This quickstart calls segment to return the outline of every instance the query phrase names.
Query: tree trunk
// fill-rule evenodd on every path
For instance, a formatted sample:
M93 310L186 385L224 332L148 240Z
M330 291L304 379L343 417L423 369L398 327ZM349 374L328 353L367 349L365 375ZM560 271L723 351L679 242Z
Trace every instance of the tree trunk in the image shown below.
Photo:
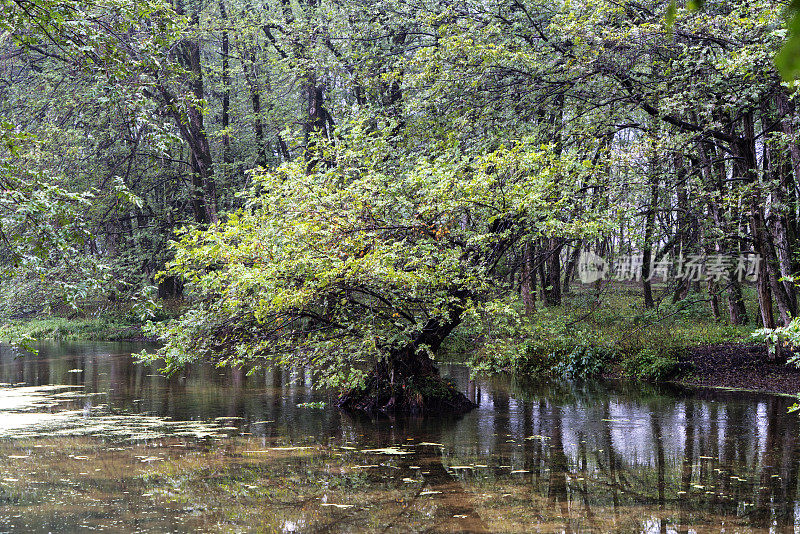
M657 159L654 154L652 163L651 161L650 184L650 208L646 214L642 260L642 281L643 287L644 305L646 309L651 309L655 307L652 291L651 274L651 267L653 240L656 210L658 204L659 184L657 163Z
M728 308L729 320L731 324L739 325L748 324L748 317L742 294L741 286L732 269L729 273L729 279L727 284L728 296ZM726 157L719 146L714 145L714 150L709 149L705 153L708 162L710 177L714 184L714 190L721 199L727 192L725 184L727 176ZM721 238L719 252L726 255L740 254L740 250L731 239L731 226L736 223L722 211L718 202L711 202L712 213L716 227L722 230L723 237Z
M768 143L763 143L763 176L772 178L771 182L767 184L769 188L765 211L766 225L775 249L777 264L777 270L780 274L779 278L789 278L793 273L791 247L789 243L788 230L788 221L785 215L787 202L785 196L789 193L790 177L782 172L778 161ZM787 303L791 316L797 316L797 297L794 283L787 280L780 282L786 294ZM764 115L762 122L767 124L768 118Z
M775 298L784 325L790 323L792 314L790 301L785 289L779 280L781 276L774 244L765 224L762 203L760 187L750 193L750 223L755 251L767 265L772 293ZM759 185L757 178L757 163L755 149L755 137L752 113L745 113L742 120L744 136L733 146L736 159L734 165L735 176L741 179L748 184Z
M307 105L307 112L306 119L304 123L304 139L306 151L306 157L308 161L308 172L312 170L318 161L320 155L316 149L316 137L327 139L329 136L328 125L333 122L324 105L324 90L322 86L318 85L316 74L312 72L308 74L303 91L303 96Z
M214 223L218 221L216 205L216 186L214 181L213 164L209 142L205 132L203 112L201 104L205 97L200 48L198 41L194 39L183 39L178 46L180 60L184 69L188 72L188 80L193 96L193 101L186 103L185 114L181 112L176 98L167 87L162 84L160 90L165 99L169 111L175 120L184 140L188 143L190 150L190 160L193 173L193 205L196 220L201 223ZM176 14L185 15L182 0L177 0L176 5ZM191 18L192 25L199 26L199 15L195 12Z
M676 186L676 196L677 204L676 208L677 216L676 229L678 238L676 246L678 253L684 256L689 252L689 214L687 184L686 185L687 175L684 163L684 159L681 154L675 153L674 159ZM689 280L679 279L672 300L675 303L686 298L690 287Z
M565 270L562 293L566 295L570 294L570 285L576 270L582 248L582 241L578 240L576 243L571 252L570 257Z
M530 316L536 311L536 276L533 259L533 244L529 241L525 243L522 258L522 268L520 286L521 297L526 314Z
M552 306L561 306L561 265L560 254L563 247L563 240L559 238L552 238L549 240L550 248L548 261L549 287L549 304Z
M219 7L220 15L224 28L221 42L222 72L221 74L223 87L222 102L222 111L221 124L223 131L222 139L223 159L224 166L222 176L223 185L226 181L226 177L233 162L233 158L231 152L229 128L230 122L230 97L231 93L230 88L231 84L229 60L230 50L227 12L224 0L219 0Z
M354 389L341 396L338 402L340 408L351 411L418 414L430 413L453 414L464 414L477 406L450 383L443 380L427 352L435 353L443 341L460 322L469 294L462 290L456 290L451 292L458 302L450 307L446 317L428 319L413 340L401 347L392 349L384 360L380 360L368 376L364 387Z

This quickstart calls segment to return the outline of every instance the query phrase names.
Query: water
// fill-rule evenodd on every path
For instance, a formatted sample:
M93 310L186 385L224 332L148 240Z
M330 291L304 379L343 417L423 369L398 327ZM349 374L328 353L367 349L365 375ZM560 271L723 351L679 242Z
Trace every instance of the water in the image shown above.
M348 416L330 407L331 399L310 389L311 375L300 370L277 369L251 374L199 365L166 379L153 367L135 365L129 354L142 350L142 345L101 343L43 345L38 355L19 358L7 347L0 350L0 532L232 532L800 532L798 500L798 418L786 412L792 398L726 391L696 391L618 383L528 383L507 379L470 380L467 370L455 365L442 367L481 407L458 420L378 419Z

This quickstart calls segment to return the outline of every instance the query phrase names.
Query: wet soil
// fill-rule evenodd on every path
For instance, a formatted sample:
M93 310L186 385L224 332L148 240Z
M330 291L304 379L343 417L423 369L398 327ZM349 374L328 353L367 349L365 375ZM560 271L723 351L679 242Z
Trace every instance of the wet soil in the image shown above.
M678 382L684 385L708 387L722 387L753 390L794 395L800 393L800 368L793 364L786 364L786 357L793 355L784 353L783 361L769 361L766 346L762 344L740 344L732 343L700 346L690 349L679 358L686 366L685 373Z

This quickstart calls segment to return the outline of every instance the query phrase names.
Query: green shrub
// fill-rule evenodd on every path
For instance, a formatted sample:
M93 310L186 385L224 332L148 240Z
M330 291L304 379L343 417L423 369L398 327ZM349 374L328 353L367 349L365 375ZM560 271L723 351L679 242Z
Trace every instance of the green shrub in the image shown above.
M623 371L628 375L642 380L653 381L659 381L668 380L675 377L680 373L681 365L677 358L659 352L651 349L643 349L631 357L625 358L622 362Z
M614 352L612 349L590 344L584 342L580 342L562 356L561 360L554 368L554 372L568 379L583 379L595 377L602 373L608 361L612 359Z

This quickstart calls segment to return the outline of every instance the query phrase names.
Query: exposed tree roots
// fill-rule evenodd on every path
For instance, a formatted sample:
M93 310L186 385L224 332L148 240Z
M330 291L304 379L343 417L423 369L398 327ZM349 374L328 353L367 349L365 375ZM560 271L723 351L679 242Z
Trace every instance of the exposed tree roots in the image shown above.
M352 390L339 397L338 406L346 411L359 411L368 413L405 414L417 415L426 414L460 415L468 412L477 406L451 383L443 379L431 360L427 356L406 354L402 357L396 357L390 360L391 364L381 363L368 377L364 387Z

